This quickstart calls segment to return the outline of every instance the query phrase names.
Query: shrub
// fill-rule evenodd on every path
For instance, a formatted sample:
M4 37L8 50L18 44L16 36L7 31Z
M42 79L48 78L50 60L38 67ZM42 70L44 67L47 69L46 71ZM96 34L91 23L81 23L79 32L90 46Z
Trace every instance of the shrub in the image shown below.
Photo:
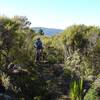
M47 59L49 63L49 64L53 64L57 62L57 61L56 57L52 55L48 55Z
M71 84L70 89L70 94L71 100L84 100L82 99L83 97L83 79L79 79L81 80L76 81L78 80L74 80Z
M84 98L84 100L100 100L100 77L98 75L98 77L94 82L92 86L87 93Z

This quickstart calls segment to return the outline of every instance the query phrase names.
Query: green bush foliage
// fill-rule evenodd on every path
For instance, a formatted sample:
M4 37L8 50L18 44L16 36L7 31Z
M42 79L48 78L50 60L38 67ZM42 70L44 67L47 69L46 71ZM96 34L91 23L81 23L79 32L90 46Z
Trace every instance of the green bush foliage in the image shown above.
M55 86L52 89L54 90L65 86L69 89L68 85L70 85L70 95L72 99L73 100L82 100L83 90L83 80L79 80L77 81L73 78L78 78L83 77L85 80L89 75L93 75L98 76L100 73L100 28L95 26L77 25L73 25L67 28L65 31L58 35L47 37L49 36L45 36L43 32L41 30L40 34L35 33L31 27L30 29L30 25L31 23L26 17L20 16L16 16L12 18L4 17L5 16L0 16L0 69L4 74L1 75L1 76L3 83L7 90L9 89L15 93L16 97L21 98L28 100L45 100L45 98L49 98L50 93L51 94L55 96L54 92L51 93L49 89L51 86ZM43 60L47 62L46 64L42 62L42 63L38 65L34 62L35 58L35 52L34 43L38 36L39 37L40 37L43 42ZM96 95L98 95L99 88L97 88L91 87L87 93L86 92L85 100L97 100ZM49 66L51 71L50 75L49 79L50 78L54 75L52 79L48 80L44 79L45 71L43 74L42 71L44 70L48 71L47 75L50 71L43 66ZM64 72L60 75L62 76L56 76L57 71L56 71L59 66L60 66L60 70L64 69ZM9 65L11 68L11 64L13 67L17 65L17 68L10 70ZM74 80L71 84L71 86L69 82L73 79ZM57 83L57 79L62 82ZM65 82L66 78L69 83ZM50 63L52 66L52 68L50 68ZM54 66L56 70L53 69ZM47 83L47 81L49 82L51 83ZM59 97L57 94L57 98Z

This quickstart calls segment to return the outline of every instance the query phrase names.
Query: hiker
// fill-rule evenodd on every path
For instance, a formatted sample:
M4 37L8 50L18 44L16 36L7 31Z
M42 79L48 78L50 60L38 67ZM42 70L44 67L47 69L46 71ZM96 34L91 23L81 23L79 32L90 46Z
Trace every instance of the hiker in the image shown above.
M36 56L35 60L36 62L40 62L40 57L41 59L43 49L43 45L41 39L39 38L38 37L35 43L36 52Z

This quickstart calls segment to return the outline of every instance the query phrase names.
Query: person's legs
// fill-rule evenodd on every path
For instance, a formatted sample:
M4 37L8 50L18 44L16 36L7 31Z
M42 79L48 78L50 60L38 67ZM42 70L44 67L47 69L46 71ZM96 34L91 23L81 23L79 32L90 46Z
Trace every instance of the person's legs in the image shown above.
M40 49L37 49L36 52L36 62L40 62Z
M42 62L43 60L43 49L41 49L40 52L40 58Z
M36 50L36 63L38 60L38 50Z

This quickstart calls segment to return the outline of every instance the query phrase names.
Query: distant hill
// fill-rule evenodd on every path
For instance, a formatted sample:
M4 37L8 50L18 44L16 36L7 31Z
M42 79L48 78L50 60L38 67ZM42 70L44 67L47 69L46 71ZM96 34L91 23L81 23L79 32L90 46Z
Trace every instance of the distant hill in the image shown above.
M37 32L40 30L38 29L42 29L45 34L45 35L49 35L49 36L61 33L63 30L61 29L50 28L40 27L33 27L33 30Z

